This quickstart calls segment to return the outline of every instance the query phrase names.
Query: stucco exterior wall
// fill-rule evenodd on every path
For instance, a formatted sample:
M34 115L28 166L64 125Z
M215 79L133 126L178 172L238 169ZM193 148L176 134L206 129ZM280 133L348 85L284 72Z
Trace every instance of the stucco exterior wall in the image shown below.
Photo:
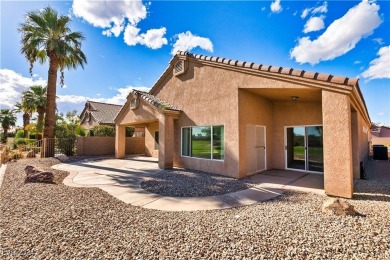
M155 157L157 158L159 154L158 150L155 150L155 141L154 137L155 131L159 131L159 123L157 122L152 122L154 123L149 123L145 128L145 154L148 156Z
M238 178L239 176L238 163L239 159L238 132L238 86L244 83L241 75L239 80L236 78L240 73L232 73L224 70L193 63L189 63L189 68L186 74L176 77L171 74L164 80L160 87L152 94L163 100L168 102L180 108L182 112L179 119L174 121L174 166L201 170L203 171L221 174ZM225 161L220 161L194 158L184 157L181 156L181 128L188 126L208 126L211 125L223 125L225 137Z
M351 118L351 104L349 96L343 94L327 91L322 91L323 130L324 156L324 178L325 194L333 196L338 196L347 198L351 198L353 193L353 168Z
M246 144L246 129L247 125L258 125L266 127L266 147L267 169L272 169L273 167L272 157L273 149L273 108L272 101L257 95L250 93L245 90L240 89L239 94L239 129L240 157L240 177L243 177L247 175Z
M90 156L101 155L113 155L115 152L115 137L77 137L77 155L86 155ZM145 150L145 138L139 137L127 137L126 140L126 154L144 154Z

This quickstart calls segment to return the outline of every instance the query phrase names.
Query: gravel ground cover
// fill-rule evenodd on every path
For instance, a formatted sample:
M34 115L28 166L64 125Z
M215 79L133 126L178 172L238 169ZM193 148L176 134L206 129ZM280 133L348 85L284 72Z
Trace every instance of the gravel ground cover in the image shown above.
M246 180L239 180L228 177L194 170L184 169L172 169L168 170L165 170L145 179L141 183L141 187L146 191L164 196L177 197L200 197L220 195L247 189L255 185Z
M87 258L134 259L199 259L203 258L214 259L384 259L390 259L390 200L389 183L390 169L389 164L371 165L370 171L381 169L388 172L377 180L373 174L369 174L369 180L356 181L358 193L357 199L349 200L364 217L338 217L320 214L320 210L324 197L318 195L292 192L288 192L276 199L253 206L224 210L189 212L164 212L129 206L117 200L98 188L72 188L59 183L67 173L55 171L57 184L24 184L24 167L28 164L45 169L56 162L55 158L54 159L22 160L8 165L3 185L1 189L0 208L0 255L2 259L34 258L43 259L82 259Z

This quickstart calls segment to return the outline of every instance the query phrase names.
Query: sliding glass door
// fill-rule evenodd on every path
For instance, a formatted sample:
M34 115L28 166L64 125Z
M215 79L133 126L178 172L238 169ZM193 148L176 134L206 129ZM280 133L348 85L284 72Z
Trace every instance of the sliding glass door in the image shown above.
M323 143L322 126L299 126L295 127L286 127L286 160L287 168L294 169L310 171L323 172Z

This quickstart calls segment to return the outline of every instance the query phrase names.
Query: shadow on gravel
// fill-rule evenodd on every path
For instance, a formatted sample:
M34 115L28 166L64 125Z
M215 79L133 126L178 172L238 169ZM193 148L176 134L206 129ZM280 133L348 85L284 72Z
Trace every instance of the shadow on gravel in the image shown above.
M366 179L362 180L355 180L355 191L353 197L354 200L363 200L382 201L386 201L390 202L390 161L379 161L369 160L366 166Z

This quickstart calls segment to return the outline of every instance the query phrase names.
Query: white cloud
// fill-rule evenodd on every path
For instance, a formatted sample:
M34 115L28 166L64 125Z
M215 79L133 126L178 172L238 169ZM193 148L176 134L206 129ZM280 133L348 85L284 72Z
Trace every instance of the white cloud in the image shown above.
M379 112L378 115L380 116L382 116L386 113L382 112Z
M210 39L208 38L198 36L194 35L189 31L186 31L188 32L178 34L173 37L178 39L176 41L173 45L173 48L171 52L172 55L174 55L179 51L190 51L195 48L198 47L209 52L213 52L213 45Z
M313 65L325 60L331 60L346 53L355 47L362 37L365 37L372 34L373 30L379 26L382 22L380 17L378 14L379 7L376 3L363 0L362 2L352 8L342 17L336 20L328 27L324 33L315 40L310 40L310 37L303 37L298 39L298 45L293 48L290 53L290 57L302 64L307 62Z
M363 63L359 60L357 60L353 63L356 64L360 64Z
M367 70L362 73L362 77L370 79L390 79L390 45L385 47L380 48L380 49L377 54L379 57L375 59L370 62L370 66Z
M384 45L384 42L382 38L374 38L373 41L380 45Z
M263 7L262 6L261 11L265 11L266 9L266 7Z
M147 6L151 5L148 2L145 6L141 0L118 0L112 1L102 0L98 1L94 0L74 0L73 5L73 13L78 17L83 19L95 27L104 29L102 34L109 37L113 36L118 37L124 32L124 40L127 45L132 46L139 44L146 46L152 49L157 49L168 43L167 39L164 36L166 32L166 28L154 29L147 30L146 33L139 34L140 30L137 26L140 21L146 18L147 14Z
M303 19L307 17L311 12L311 14L322 13L327 13L328 9L327 8L327 2L325 2L320 6L316 7L306 8L302 11L301 18Z
M146 8L143 4L141 0L114 0L116 1L102 0L98 1L94 0L74 0L72 6L74 14L78 17L82 18L86 21L94 26L110 30L114 28L114 31L124 23L126 18L130 24L135 25L141 20L146 18L147 12Z
M124 40L126 44L130 46L134 46L138 44L144 45L152 49L156 49L160 48L168 43L167 39L164 36L166 32L166 28L165 27L158 29L151 29L146 32L147 33L139 34L140 29L135 27L136 26L128 25L125 30L124 35Z
M322 16L319 16L321 17L311 17L306 23L304 27L304 28L303 32L306 33L320 30L324 28L325 27L323 19L326 17Z
M94 97L90 97L78 95L58 95L57 103L78 104L84 104L87 100L101 102L113 104L124 105L127 97L131 91L131 90L135 89L147 92L151 89L150 88L144 87L138 87L129 86L121 88L115 89L117 93L112 97L106 98L99 97L99 98Z
M0 69L0 105L3 109L4 107L9 108L13 108L16 102L20 102L21 98L22 92L26 90L31 86L36 85L40 85L45 86L47 85L46 80L38 77L38 75L34 75L33 78L25 77L19 74L12 70L6 69Z
M309 14L312 8L307 8L305 9L304 9L301 15L302 20L303 19L306 18L308 14Z
M275 1L271 3L270 8L273 13L278 13L282 11L283 9L280 3L282 1L280 0L275 0Z
M312 10L312 14L321 13L327 13L328 9L327 8L327 2L324 2L321 6L317 7Z

